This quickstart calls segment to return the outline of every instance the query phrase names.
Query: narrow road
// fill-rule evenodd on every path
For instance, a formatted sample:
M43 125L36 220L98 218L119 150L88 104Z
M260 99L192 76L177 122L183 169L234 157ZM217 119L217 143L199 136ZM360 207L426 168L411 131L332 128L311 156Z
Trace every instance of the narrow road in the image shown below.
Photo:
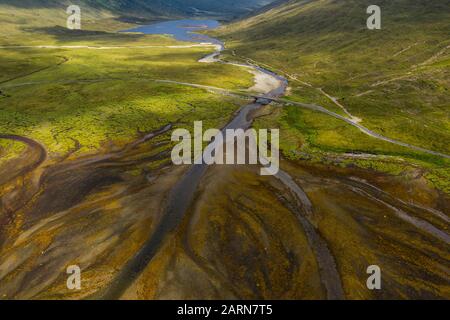
M102 299L119 299L127 289L139 276L158 252L164 242L181 223L193 201L199 185L208 167L205 163L191 166L182 178L170 192L163 217L158 227L138 253L124 266L118 275L104 291L99 294ZM448 155L418 147L380 135L361 125L354 118L350 119L335 113L321 106L296 102L280 98L284 93L287 87L287 80L273 73L253 65L241 65L239 66L253 68L259 72L263 72L277 79L281 85L265 94L257 95L204 85L160 79L147 79L163 83L169 83L194 87L209 90L214 90L229 94L236 94L257 99L257 101L242 108L235 117L223 130L232 129L248 129L253 121L251 114L268 102L274 101L284 104L291 104L323 113L343 121L357 128L362 132L374 138L422 152L450 159ZM325 240L320 235L307 217L313 210L311 202L306 194L285 171L280 170L276 177L284 184L297 199L301 211L298 215L298 219L306 234L310 245L315 253L320 272L321 280L326 290L328 299L340 299L345 297L340 277L335 260ZM9 135L0 135L0 138L21 141L39 149L40 154L38 162L22 170L31 170L40 165L46 158L46 151L41 145L30 139ZM100 50L130 48L153 48L162 46L122 47L59 46L37 46L32 48L52 49L56 48L79 49L96 49ZM219 51L200 60L202 62L219 62ZM164 46L168 48L185 48L207 45L190 45L188 46ZM401 217L405 218L401 212L397 212ZM169 128L165 127L162 131Z
M202 164L194 164L171 191L167 201L167 205L162 220L156 230L140 251L126 265L105 291L100 293L100 298L108 300L119 299L131 284L135 281L157 253L163 243L180 224L193 201L197 190L208 167L202 160ZM315 253L320 270L321 281L326 289L328 299L344 299L344 294L339 274L334 259L325 241L309 221L308 217L313 210L311 202L303 191L286 172L280 170L276 176L293 194L298 201L298 205L305 214L298 213L299 222L305 230L310 245ZM222 131L223 133L228 129L248 129L253 122L252 113L263 106L267 101L271 101L283 95L288 85L287 80L280 76L256 66L250 66L259 72L264 72L269 76L275 78L278 85L263 95L259 96L257 101L262 99L262 103L255 102L242 108L234 118ZM219 90L230 93L231 91L213 87L167 80L156 80L162 82L192 86L212 90ZM219 52L202 59L201 62L216 62ZM209 154L210 150L215 148L217 139L204 149L204 154Z
M285 99L270 98L270 100L285 104L292 104L312 110L321 112L343 121L357 128L362 132L374 138L397 145L402 146L417 151L445 158L450 159L450 155L405 143L401 141L389 138L375 132L359 124L359 119L350 114L342 105L344 111L350 118L345 117L329 110L321 106L317 105L296 102ZM103 50L126 49L168 48L179 49L197 47L215 47L218 51L206 56L199 61L208 63L221 62L219 58L220 52L225 47L222 45L203 43L202 44L161 46L59 46L55 45L21 46L0 46L0 49L25 49L29 48L46 49L84 49ZM257 96L245 93L241 91L236 91L210 86L192 83L181 82L165 79L149 79L157 82L166 83L170 83L194 87L209 90L219 91L225 93L258 98L267 100L268 96ZM245 67L255 68L259 71L267 72L279 79L285 79L280 76L252 64L247 64L231 63L229 64ZM78 81L90 82L101 81L110 81L115 79L89 79L87 80L67 80L68 83L75 83ZM5 87L17 87L21 86L47 83L49 82L30 82L28 83L17 84L10 86L2 86ZM334 101L334 97L327 96Z
M312 110L321 112L343 121L357 128L362 132L374 138L388 142L397 145L401 146L417 151L445 158L450 159L449 155L435 151L430 150L420 147L415 146L410 144L386 137L375 132L365 127L353 120L340 115L329 110L321 106L297 102L292 101L284 99L274 99L274 101L286 104L291 104L303 107Z
M445 158L450 160L450 155L416 146L397 140L386 137L371 130L358 123L358 120L353 118L351 119L338 114L323 107L322 106L297 102L285 99L275 98L269 98L268 96L246 93L247 92L226 89L213 86L162 79L146 79L138 78L137 80L156 81L154 82L173 84L220 92L226 94L236 95L240 96L278 102L282 104L290 104L298 106L323 113L345 122L350 125L355 127L365 134L373 138L411 149L417 151ZM124 80L122 79L107 78L109 79L94 79L58 81L54 83L89 83L101 81L107 81ZM51 83L49 82L27 82L29 83L24 83L2 86L5 88L17 87L29 85L33 85L45 83Z

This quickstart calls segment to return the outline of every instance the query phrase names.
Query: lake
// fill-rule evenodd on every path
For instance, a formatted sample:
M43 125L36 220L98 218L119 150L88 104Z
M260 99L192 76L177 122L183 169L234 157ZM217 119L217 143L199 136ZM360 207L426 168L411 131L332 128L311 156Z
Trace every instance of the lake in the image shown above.
M123 31L124 32L138 32L146 34L160 34L173 36L176 40L203 43L211 43L220 45L224 44L219 40L210 37L206 35L196 33L196 31L201 31L214 29L220 26L219 22L215 20L197 20L187 19L185 20L181 20L167 21L139 27Z

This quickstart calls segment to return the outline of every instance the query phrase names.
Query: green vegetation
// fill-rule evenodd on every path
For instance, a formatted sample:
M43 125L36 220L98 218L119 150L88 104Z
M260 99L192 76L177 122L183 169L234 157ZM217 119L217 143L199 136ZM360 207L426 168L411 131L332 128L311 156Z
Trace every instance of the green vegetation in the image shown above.
M170 122L187 122L202 119L218 119L216 125L222 124L239 104L235 98L226 98L197 89L176 85L156 83L154 79L166 79L225 87L234 89L251 86L251 75L244 70L226 65L197 63L198 58L205 54L205 48L185 48L181 49L152 48L148 49L118 49L110 50L76 49L14 49L0 51L0 57L8 68L3 78L16 78L0 85L7 97L0 99L0 132L23 135L36 139L44 144L52 152L65 152L73 146L75 140L81 142L83 152L96 147L107 140L133 140L138 132L150 131ZM47 69L28 75L31 70L39 70L48 65ZM17 78L21 74L25 76Z
M356 166L377 171L396 175L411 172L419 169L424 171L427 179L432 185L445 192L450 194L450 170L450 160L441 157L429 155L414 151L404 147L400 147L384 141L374 139L364 134L355 128L342 121L321 113L309 110L296 106L287 107L274 109L270 117L261 118L256 121L256 127L263 128L281 128L280 147L285 157L291 160L305 160L343 166Z
M51 12L52 20L55 20L55 16L61 16L69 5L74 4L79 5L82 9L83 14L87 14L88 18L97 18L114 17L114 20L121 21L133 21L144 22L152 20L177 19L189 16L213 17L223 19L231 19L263 6L275 0L150 0L79 0L75 1L63 0L0 0L0 7L2 12L7 9L14 10L15 15L19 14L21 18L18 22L20 24L28 24L28 18L33 17L37 13L40 15L46 11Z
M255 16L224 27L213 33L224 38L235 59L250 59L289 78L292 87L288 99L321 105L344 116L343 109L326 97L319 89L334 97L354 116L362 119L362 125L385 136L442 153L450 154L450 102L449 97L450 81L449 54L450 14L445 4L439 1L383 1L377 4L382 8L382 30L371 31L366 28L366 10L371 1L352 0L342 1L319 0L315 1L291 1ZM393 173L402 172L406 162L413 166L419 165L427 172L425 176L435 185L448 192L449 188L448 161L418 153L365 136L342 122L323 115L291 107L286 110L276 113L272 121L284 129L287 140L282 142L286 155L315 152L320 154L337 155L351 152L393 156L399 159L386 160L385 156L367 160L347 159L346 163Z
M345 112L319 89L336 98L352 114L361 119L364 126L389 137L432 150L450 154L449 89L448 21L449 15L437 1L424 5L416 1L383 2L383 31L368 31L365 26L367 1L343 1L338 3L326 0L314 1L290 1L261 14L227 26L215 33L225 38L230 49L227 58L231 60L253 59L265 67L286 75L290 81L291 89L287 98L296 101L318 104L344 116ZM223 99L198 89L158 83L153 80L164 79L236 89L250 86L252 76L239 68L217 64L200 64L195 61L210 50L205 48L168 49L164 48L98 50L90 49L9 49L0 50L0 63L3 67L0 82L1 132L25 134L43 143L53 152L68 152L78 140L82 145L82 151L93 150L108 140L123 141L136 137L136 132L149 131L162 124L188 118L192 107L198 105L206 117L217 118L240 103L232 97L222 104L218 101ZM420 166L425 172L427 179L442 190L448 190L448 162L443 159L426 155L371 138L342 122L325 115L289 106L266 120L283 129L282 147L286 156L293 159L304 157L322 161L338 158L338 165L355 165L395 174ZM90 5L84 14L83 31L69 31L63 28L67 17L64 11L47 6L36 6L32 13L27 7L1 6L0 14L5 31L0 38L0 45L140 46L145 45L164 46L178 43L169 37L114 33L131 26L123 19L117 19L111 7L109 11ZM362 153L378 156L365 159L341 154Z
M151 131L169 123L191 128L194 120L203 120L210 126L219 127L228 121L231 115L245 100L210 93L204 90L174 84L160 83L156 80L170 80L235 89L249 88L252 84L252 75L242 68L221 64L203 64L196 61L212 51L212 47L167 48L168 45L189 45L189 43L180 43L169 37L87 30L83 31L71 31L58 26L38 29L34 29L34 23L39 23L25 16L27 28L19 27L17 15L8 25L11 32L0 38L0 46L33 46L37 45L109 47L114 46L122 47L97 49L89 48L0 48L0 63L2 70L0 77L0 133L23 135L42 143L51 154L63 154L69 152L79 143L81 147L79 153L97 150L108 141L117 144L129 142L137 138L139 134ZM115 30L118 24L106 22L112 20L99 20L99 25L91 24L95 28ZM18 153L19 149L4 146L0 158L6 158ZM148 48L134 48L137 46L156 46ZM48 19L49 26L56 21Z
M0 165L4 164L5 163L10 160L14 159L17 154L19 154L24 151L26 147L23 143L20 143L15 141L5 140L1 140L0 138Z

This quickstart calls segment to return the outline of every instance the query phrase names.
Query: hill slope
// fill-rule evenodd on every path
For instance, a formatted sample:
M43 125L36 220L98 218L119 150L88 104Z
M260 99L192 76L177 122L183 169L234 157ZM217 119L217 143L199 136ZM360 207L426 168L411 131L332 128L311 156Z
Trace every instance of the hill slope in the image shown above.
M81 8L83 30L109 31L122 30L131 27L128 23L147 23L154 20L175 19L190 17L213 17L217 19L226 20L247 14L252 11L264 6L273 0L190 0L65 0L0 0L0 19L3 31L0 37L0 43L10 43L17 38L27 37L32 33L40 33L50 31L50 34L54 34L56 30L47 30L56 26L65 27L67 19L66 8L72 4L78 4Z
M15 0L0 0L0 5L4 4L20 8L55 8L72 4L77 4L88 9L92 8L109 10L116 13L123 14L131 14L141 16L151 16L192 15L205 15L230 16L242 14L266 5L274 0L176 0L81 0L76 1L58 0L24 0L19 2Z
M362 0L346 0L340 1L324 0L296 1L287 2L254 16L224 27L216 33L226 40L228 48L233 49L236 58L250 58L288 76L292 87L290 99L319 104L345 116L349 113L362 120L362 124L377 132L415 145L450 154L450 37L450 20L449 1L433 0L429 1L417 0L376 1L382 10L382 30L368 30L366 26L367 14L366 9L374 1ZM358 133L346 129L327 118L297 110L287 109L276 120L292 129L287 148L296 154L314 149L329 152L381 153L405 158L410 157L425 159L420 155L413 155L391 146L380 146L374 141L360 138ZM425 161L438 162L441 174L450 175L440 160L429 159Z

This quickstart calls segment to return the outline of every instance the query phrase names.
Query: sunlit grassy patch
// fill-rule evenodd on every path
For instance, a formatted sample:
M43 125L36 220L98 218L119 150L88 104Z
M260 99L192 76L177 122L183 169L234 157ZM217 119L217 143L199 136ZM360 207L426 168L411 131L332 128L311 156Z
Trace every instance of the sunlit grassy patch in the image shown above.
M8 161L15 158L16 157L22 152L25 150L26 146L22 143L14 141L0 139L0 165L7 162Z
M277 108L270 116L258 119L256 123L256 127L267 128L280 128L280 147L285 157L292 160L305 160L321 162L344 166L350 166L355 165L359 167L396 175L419 168L425 171L425 176L432 185L448 193L449 189L449 171L450 161L441 157L433 156L418 152L370 137L342 121L321 113L308 110L295 106L290 106L282 108Z
M169 123L180 124L190 129L195 120L204 120L206 125L220 127L229 120L229 116L244 102L240 99L214 94L202 89L196 89L181 85L159 83L155 80L168 80L214 86L236 90L250 87L253 83L252 75L243 68L222 64L208 64L198 63L198 59L213 51L212 47L176 48L157 47L144 49L132 48L108 49L103 50L80 48L50 49L28 48L18 48L0 49L0 64L5 65L5 71L2 75L0 87L3 94L0 98L0 133L24 135L43 143L50 152L63 153L72 149L78 142L82 145L80 152L95 150L108 141L121 144L136 138L139 133L150 131ZM110 44L107 37L100 41L98 36L91 39L84 37L83 45L96 46L112 45L133 46L134 35L119 36ZM150 37L139 45L160 46L177 43L167 37ZM63 45L74 45L70 41Z

